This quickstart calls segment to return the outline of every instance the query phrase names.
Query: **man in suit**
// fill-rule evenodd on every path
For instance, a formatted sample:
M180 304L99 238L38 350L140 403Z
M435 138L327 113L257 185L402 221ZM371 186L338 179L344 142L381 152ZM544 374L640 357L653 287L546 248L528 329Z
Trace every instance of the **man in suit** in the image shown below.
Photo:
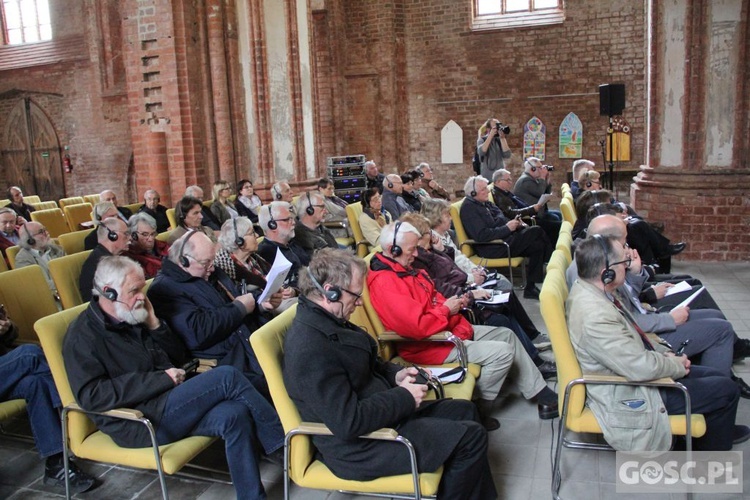
M117 199L115 193L111 190L105 190L100 193L100 202L110 202L116 207L117 211L117 215L122 221L127 223L128 219L132 216L132 212L129 208L125 207L118 206Z

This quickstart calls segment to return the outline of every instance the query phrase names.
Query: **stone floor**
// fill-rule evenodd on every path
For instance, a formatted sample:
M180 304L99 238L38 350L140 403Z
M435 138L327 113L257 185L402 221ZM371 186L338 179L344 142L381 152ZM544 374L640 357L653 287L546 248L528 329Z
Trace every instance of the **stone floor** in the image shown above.
M552 436L556 434L558 419L551 422L538 420L535 406L510 389L496 404L496 416L501 419L502 429L490 434L490 461L501 499L550 499L551 457ZM679 262L672 266L674 272L688 272L703 281L741 337L750 338L750 263L713 263ZM60 498L62 493L44 486L41 481L42 465L32 445L0 435L0 497L14 500ZM564 456L562 497L567 499L633 497L615 494L614 452L566 450ZM155 473L121 468L96 463L82 462L82 468L100 478L102 484L96 490L78 497L93 499L160 499L159 483ZM180 478L168 478L170 498L179 499L217 500L234 498L234 490L230 485ZM264 462L261 467L263 481L270 499L280 499L283 495L281 467ZM290 497L301 500L344 499L353 497L339 493L304 489L293 486ZM200 457L203 462L226 468L221 445L208 450ZM736 422L750 425L750 401L742 399ZM540 329L544 329L537 302L525 300L525 305ZM750 382L750 360L735 365L736 372ZM750 498L750 480L746 480L743 495L712 495L706 498ZM635 498L678 499L686 495L639 495ZM21 419L10 426L28 433L28 423ZM750 460L744 463L744 478L750 478ZM750 453L750 441L735 448Z

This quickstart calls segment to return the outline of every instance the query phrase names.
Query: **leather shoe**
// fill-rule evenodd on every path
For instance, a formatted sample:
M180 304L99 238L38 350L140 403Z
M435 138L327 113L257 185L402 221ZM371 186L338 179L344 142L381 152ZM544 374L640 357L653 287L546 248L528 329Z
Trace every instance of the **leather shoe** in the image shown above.
M540 420L547 420L559 417L558 404L555 400L554 402L550 401L551 402L538 403L538 412Z
M743 425L734 425L733 432L733 444L739 444L749 440L750 438L750 427Z
M686 247L686 243L684 242L674 244L670 244L668 248L668 255L672 256L681 253Z
M545 380L556 377L557 374L556 369L556 364L551 361L545 361L537 367Z
M732 374L732 380L736 383L739 388L741 397L746 399L750 399L750 386L742 379Z
M525 299L539 300L539 295L540 291L534 286L535 287L524 289L523 296Z
M750 356L750 340L740 338L735 341L733 351L733 361L738 361Z

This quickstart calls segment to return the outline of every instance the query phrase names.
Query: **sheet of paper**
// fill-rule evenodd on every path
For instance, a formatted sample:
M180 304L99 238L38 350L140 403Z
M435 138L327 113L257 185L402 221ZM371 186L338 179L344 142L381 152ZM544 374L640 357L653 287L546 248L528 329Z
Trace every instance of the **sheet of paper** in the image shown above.
M441 377L441 375L455 368L447 368L429 367L430 370L434 376L440 378L441 382L445 384L455 382L459 380L462 374L461 372L457 372L454 374L447 377Z
M673 294L691 290L692 288L686 281L682 281L667 289L665 296L669 296Z
M702 292L706 288L702 286L695 292L687 298L682 302L673 308L674 309L681 307L686 307L696 298L698 294L702 293Z
M510 293L495 292L491 298L483 300L476 300L476 304L493 305L500 304L508 302Z
M267 300L272 294L277 292L282 286L292 266L292 264L283 254L278 247L277 250L272 267L266 277L267 284L262 293L256 302L261 303Z
M479 284L480 288L489 289L494 289L495 285L499 282L496 278L491 280L486 281L480 285Z

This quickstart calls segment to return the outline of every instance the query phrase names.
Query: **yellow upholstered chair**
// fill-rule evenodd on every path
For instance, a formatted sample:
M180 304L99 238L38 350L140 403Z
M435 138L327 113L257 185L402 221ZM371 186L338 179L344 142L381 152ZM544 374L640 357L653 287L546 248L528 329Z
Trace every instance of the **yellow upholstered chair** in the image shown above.
M63 209L69 205L81 204L85 202L84 198L80 196L75 196L73 197L61 198L58 203L60 208Z
M95 229L83 229L85 230L76 231L64 234L58 238L61 246L67 255L71 255L85 250L85 238Z
M359 223L359 219L362 215L362 206L361 202L358 202L347 205L346 210L347 216L356 247L356 252L359 257L364 258L369 253L370 249L369 243L365 238L361 230Z
M570 232L560 231L556 245L556 250L560 250L564 255L568 266L572 261L572 237ZM562 269L565 270L565 268Z
M137 213L144 204L143 202L138 202L140 203L134 203L126 205L123 207L130 209L133 214Z
M15 263L17 255L20 250L20 246L14 245L6 249L6 254L8 261L9 269L16 269Z
M23 399L15 399L11 400L0 402L0 433L11 436L18 437L28 440L28 436L22 436L12 432L10 432L4 428L2 424L4 421L12 419L24 413L27 405Z
M68 226L71 232L76 232L81 230L80 223L89 223L92 219L93 206L89 203L82 203L80 204L67 205L63 208Z
M29 203L35 210L43 210L55 208L59 208L57 202L53 200L54 201L45 201L41 202Z
M170 230L157 234L156 239L157 240L165 242L168 242L171 235L174 230L175 229L170 229Z
M31 219L44 225L52 238L56 238L63 234L70 232L70 230L63 214L62 210L58 208L53 208L55 209L38 210L31 213Z
M567 183L562 183L561 186L561 193L564 197L565 193L570 192L570 185Z
M91 250L79 252L54 259L49 262L49 271L57 289L63 309L69 309L83 303L79 288L79 278L83 264L90 254Z
M385 440L403 444L405 447L394 446L393 453L411 453L413 468L412 474L384 477L368 481L343 480L337 477L320 461L315 459L315 449L310 435L332 435L327 427L320 423L303 422L295 405L288 394L283 381L282 366L284 351L284 337L292 323L296 310L295 305L253 333L250 338L251 344L266 377L274 405L278 412L285 434L284 500L289 498L289 480L302 487L326 490L339 490L366 494L389 493L385 496L410 495L415 498L420 498L425 495L435 495L442 475L442 466L437 472L418 474L416 467L416 456L411 444L402 440L394 429L381 429L360 438Z
M0 256L0 272L4 272L9 270L8 266L5 260L6 259L1 257L3 256Z
M482 258L475 254L475 245L505 245L508 255L510 255L510 250L509 245L500 239L484 243L479 243L473 240L469 239L460 217L460 210L463 202L463 198L451 205L450 210L451 217L458 241L458 246L462 253L471 260L474 264L497 269L507 267L510 281L513 282L513 268L521 267L524 284L525 282L525 274L524 257L500 258L496 258L490 259Z
M560 209L563 216L564 221L566 221L573 225L575 225L577 218L574 205L567 197L563 197L560 202Z
M586 395L586 385L642 385L658 387L670 387L676 390L682 390L687 398L687 390L680 384L668 379L661 379L649 382L629 382L623 377L583 373L570 340L565 313L565 301L568 295L568 290L563 269L548 269L540 295L540 307L554 351L558 375L560 416L557 445L553 468L553 477L552 488L553 498L558 498L561 481L560 465L563 447L594 449L612 449L606 445L575 441L567 437L569 432L588 434L602 434L601 429L592 411L585 405ZM690 436L695 437L703 436L706 431L706 424L702 415L691 415L689 419L682 415L674 415L669 417L673 435L686 435L687 447L691 446Z
M3 199L1 200L0 201L0 208L4 207L10 204L10 200L8 199Z
M42 201L38 195L24 195L24 203L29 204L38 203L42 202Z
M92 194L90 195L84 195L83 198L84 198L84 202L89 203L93 206L95 206L100 200L100 195L98 194Z
M18 343L39 343L33 328L34 322L43 317L57 312L58 308L48 284L41 269L37 264L18 269L0 273L0 303L5 305L9 318L15 323L19 330Z
M124 408L120 408L105 412L88 412L76 404L69 382L62 354L62 346L68 327L87 306L83 305L63 311L39 320L35 326L38 335L63 405L62 420L64 451L65 469L67 470L68 453L71 452L79 458L145 469L158 470L164 500L168 498L165 474L174 474L213 442L217 438L197 436L189 437L173 443L157 446L154 432L150 422L140 411ZM145 448L121 448L109 436L98 430L94 424L85 414L103 415L128 420L145 425L149 430L153 445Z
M166 214L170 224L170 229L173 230L177 228L178 226L174 208L168 208L166 212Z

